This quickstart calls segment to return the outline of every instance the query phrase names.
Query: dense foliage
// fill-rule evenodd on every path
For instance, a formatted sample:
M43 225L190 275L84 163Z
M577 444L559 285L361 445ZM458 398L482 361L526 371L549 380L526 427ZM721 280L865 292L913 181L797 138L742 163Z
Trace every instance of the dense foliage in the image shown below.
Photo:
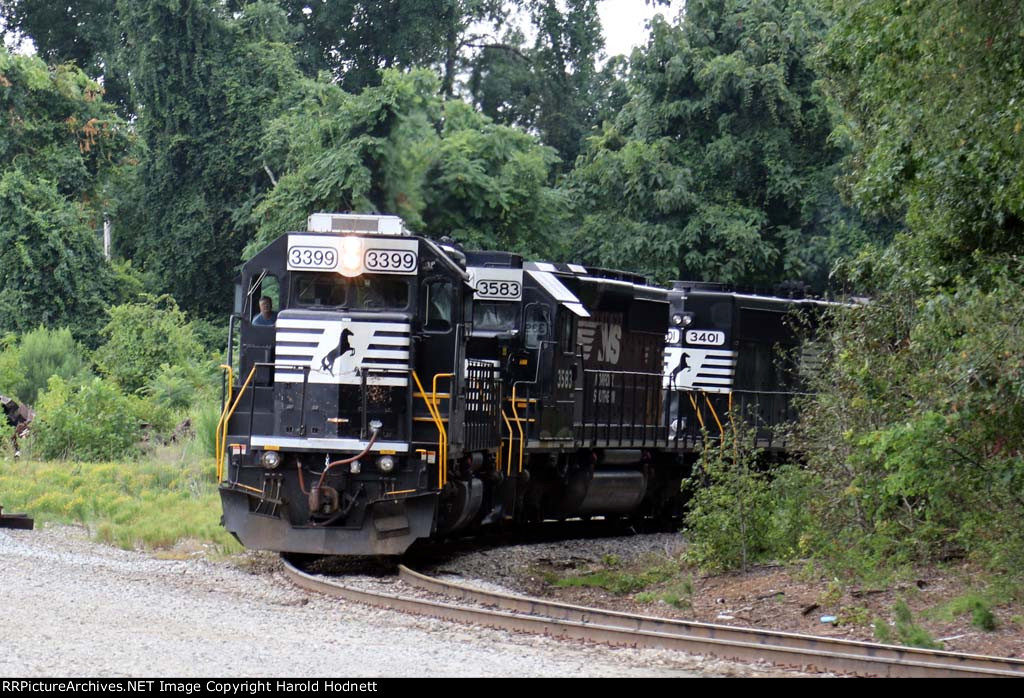
M71 385L77 385L92 377L86 352L73 338L71 332L66 328L52 330L42 327L24 334L19 341L14 341L0 352L0 394L13 397L20 403L35 404L37 394L46 389L50 376L58 376Z
M200 358L202 349L186 316L168 295L142 302L112 307L109 311L110 319L101 332L106 341L94 352L94 360L100 373L110 378L126 392L138 391L160 372L162 365L184 366Z
M245 252L250 255L287 230L301 229L309 212L321 210L387 211L401 215L410 227L438 236L449 234L472 245L537 253L550 248L551 229L563 209L559 195L547 184L555 156L522 131L494 124L460 102L443 102L437 94L438 80L427 71L386 71L382 83L353 96L328 83L303 81L305 96L300 108L286 113L272 123L264 139L264 159L279 170L279 182L255 207L258 232Z
M571 176L572 192L583 217L575 245L584 258L609 266L621 265L623 259L645 260L640 270L662 279L678 278L764 285L784 280L804 280L822 289L833 259L865 238L853 214L843 208L832 185L843 152L830 138L834 120L810 57L826 31L826 17L807 1L750 3L737 0L701 0L688 3L684 18L675 25L655 18L648 47L634 52L629 77L629 100L618 117L593 139Z
M254 3L228 18L215 3L151 0L123 5L127 62L136 67L131 74L132 95L141 112L137 128L147 147L131 192L134 198L118 241L120 252L136 260L155 282L152 291L169 292L188 310L203 313L227 310L233 268L246 241L240 229L247 222L255 197L273 185L257 147L264 123L290 102L299 74L284 40L285 22L282 13L270 3Z
M1024 240L1024 172L1020 165L1024 152L1024 38L1020 31L1024 16L1022 4L1008 0L979 3L962 0L936 4L876 0L858 3L836 2L832 8L836 21L823 53L829 87L848 115L845 129L858 148L849 162L848 190L853 199L866 211L906 213L907 226L914 243L908 263L924 263L937 282L951 281L958 273L972 274L988 254L1020 254Z
M816 540L839 540L851 566L874 567L879 561L937 559L971 555L1003 572L1018 575L1024 547L1018 524L1024 509L1020 495L1024 466L1024 434L1021 429L1024 376L1020 357L1024 288L1020 283L1024 194L1021 88L1024 84L1024 39L1019 32L1020 6L1015 2L919 4L879 0L857 4L835 3L836 22L823 52L831 89L849 116L844 130L856 145L845 184L847 193L867 212L906 213L906 228L889 248L868 250L846 267L845 277L874 296L870 306L840 315L832 341L830 369L804 426L812 445L811 462L823 488L815 512Z
M857 552L861 564L873 565L879 560L917 561L972 554L1003 569L1018 569L1024 558L1024 539L1017 525L1024 514L1024 362L1020 354L1024 333L1019 319L1024 311L1024 286L1020 282L1020 262L994 271L983 289L970 283L925 296L910 292L887 291L870 307L847 312L837 322L830 369L802 427L811 447L810 465L817 476L818 493L811 506L818 533L809 539Z
M108 265L103 261L95 231L107 210L128 144L125 126L101 100L102 88L73 65L48 66L39 58L12 55L0 49L0 331L26 332L42 324L49 327L70 326L78 339L94 340L104 304L115 292L115 280Z
M151 409L139 398L121 393L114 385L99 378L95 378L79 386L71 386L55 375L50 381L48 390L41 395L37 408L37 416L33 424L33 450L36 455L47 459L101 460L133 457L141 452L142 428L153 416Z

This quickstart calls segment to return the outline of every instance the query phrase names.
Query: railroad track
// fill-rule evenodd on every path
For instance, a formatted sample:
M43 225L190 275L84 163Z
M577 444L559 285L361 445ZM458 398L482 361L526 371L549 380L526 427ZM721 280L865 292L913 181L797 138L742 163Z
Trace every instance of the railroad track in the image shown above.
M328 577L309 574L282 558L288 579L304 589L359 602L432 617L505 629L621 646L675 650L742 661L766 661L783 666L864 676L899 677L1024 677L1024 660L876 644L782 632L649 617L496 593L433 578L399 566L399 579L412 586L453 600L475 604L470 606L452 602L351 588Z

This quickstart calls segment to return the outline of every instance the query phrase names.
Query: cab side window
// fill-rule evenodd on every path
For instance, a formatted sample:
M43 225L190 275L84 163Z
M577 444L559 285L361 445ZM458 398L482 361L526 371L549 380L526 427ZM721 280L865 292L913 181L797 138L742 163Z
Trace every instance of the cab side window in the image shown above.
M539 305L532 305L527 309L525 321L525 343L527 348L534 349L538 347L542 341L550 339L551 333L551 323L550 314L547 308Z
M276 320L277 313L281 308L281 291L278 279L269 273L264 272L250 280L243 314L254 326L266 326L273 325Z
M449 279L437 278L428 280L423 284L422 293L422 316L424 320L423 329L428 332L448 332L453 328L455 295L453 282Z
M575 349L573 341L575 336L573 325L574 324L573 315L568 311L563 308L559 308L559 341L561 350L563 354L573 354Z

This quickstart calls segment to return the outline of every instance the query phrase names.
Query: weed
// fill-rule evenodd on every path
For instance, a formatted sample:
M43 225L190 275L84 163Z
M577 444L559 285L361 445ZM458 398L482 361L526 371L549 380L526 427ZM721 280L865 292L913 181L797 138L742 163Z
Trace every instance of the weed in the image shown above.
M972 625L982 630L991 632L997 629L997 623L994 613L986 606L979 606L972 610Z
M911 612L905 601L900 600L893 607L896 634L900 642L905 645L930 649L942 649L943 645L935 640L927 631L914 623Z
M838 579L833 579L828 582L825 590L819 598L819 604L825 607L835 607L839 605L844 592L843 586Z
M884 644L893 644L893 634L892 627L883 619L879 618L875 618L872 622L873 629L875 638L880 642Z
M861 626L869 624L871 617L869 608L858 606L852 607L842 607L837 614L838 624L850 626Z
M691 577L687 576L680 581L667 587L661 595L661 600L670 605L678 609L688 610L693 608L693 596L694 592L693 581Z
M642 567L635 571L623 569L601 569L582 574L560 577L552 574L548 583L560 588L573 587L587 587L600 588L616 594L629 594L644 590L651 586L665 582L673 578L678 570L674 563L662 561L657 564ZM616 566L622 565L616 556L605 556L613 558Z
M986 631L994 631L997 627L997 622L994 614L991 609L991 601L984 595L974 592L955 598L933 610L930 616L938 620L951 621L955 618L970 613L973 626Z
M755 448L755 433L740 425L744 421L738 416L730 421L734 428L727 429L719 445L707 449L694 468L694 473L684 486L693 493L685 524L692 540L686 558L703 568L713 570L746 569L750 564L766 560L792 558L800 549L799 539L807 525L805 500L810 490L806 473L796 466L782 465L768 470L763 453Z

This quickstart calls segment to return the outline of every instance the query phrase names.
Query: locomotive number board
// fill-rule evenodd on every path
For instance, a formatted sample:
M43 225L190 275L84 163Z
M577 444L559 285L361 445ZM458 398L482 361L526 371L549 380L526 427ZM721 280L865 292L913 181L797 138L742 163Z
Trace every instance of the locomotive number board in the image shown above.
M494 268L488 267L470 267L468 271L470 278L470 283L474 290L474 299L479 300L520 301L522 297L522 285L523 273L521 269Z
M418 241L413 239L403 239L300 235L290 235L288 239L287 266L288 271L333 271L351 277L367 272L378 274L416 274L418 267Z
M687 344L694 345L720 346L725 344L725 333L720 331L704 330L687 330L685 336Z

